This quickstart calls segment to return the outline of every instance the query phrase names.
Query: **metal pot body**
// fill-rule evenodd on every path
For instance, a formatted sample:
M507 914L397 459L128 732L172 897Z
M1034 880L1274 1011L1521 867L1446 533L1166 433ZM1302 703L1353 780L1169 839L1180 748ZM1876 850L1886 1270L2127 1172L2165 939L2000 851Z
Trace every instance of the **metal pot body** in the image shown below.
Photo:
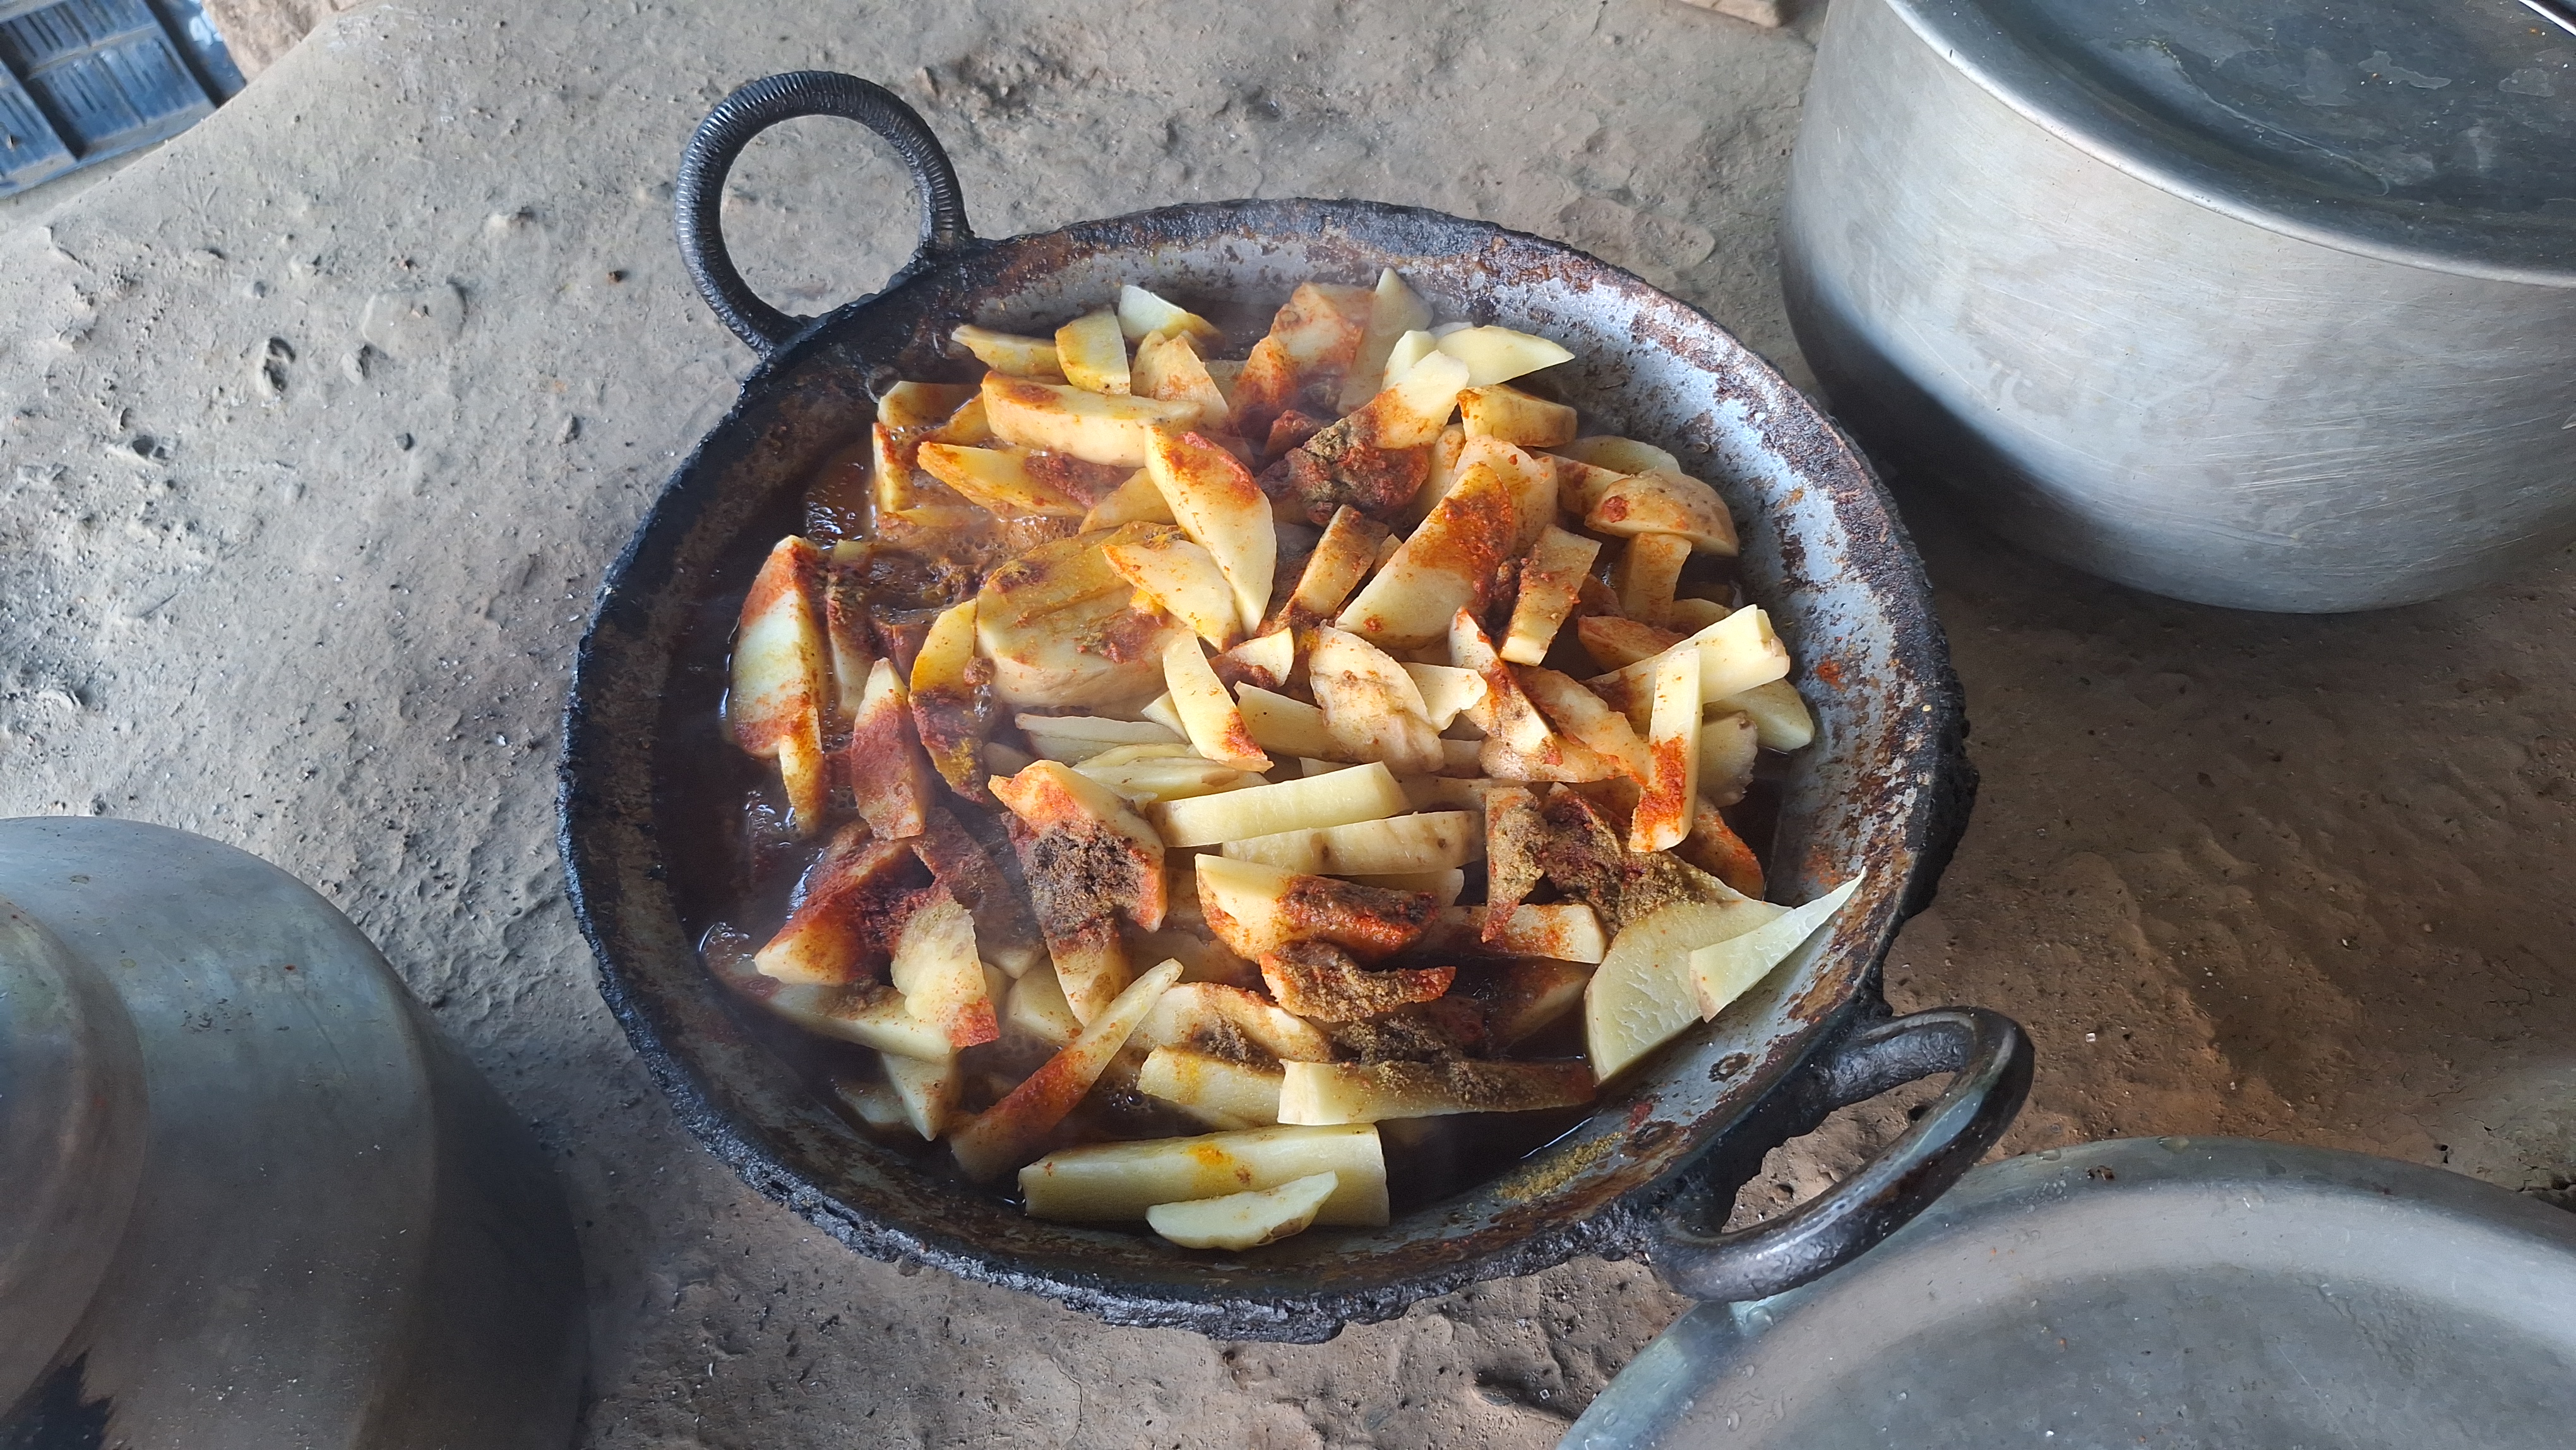
M0 1444L175 1449L555 1450L570 1440L585 1355L579 1258L562 1200L536 1143L428 1019L363 934L300 881L243 852L167 828L109 820L32 818L0 823L0 1197Z
M599 956L603 994L690 1127L752 1183L860 1251L1042 1293L1119 1323L1188 1326L1219 1337L1313 1341L1474 1280L1544 1268L1583 1251L1626 1256L1662 1238L1671 1259L1705 1255L1779 1283L1829 1267L1886 1232L1869 1213L1928 1202L2017 1108L2029 1060L2017 1034L1976 1017L1880 1024L1875 967L1905 915L1923 903L1963 824L1971 789L1960 700L1917 559L1869 469L1797 392L1706 317L1596 260L1544 240L1435 213L1355 202L1243 201L1169 208L994 243L971 237L935 141L900 102L853 78L805 72L746 85L711 116L684 164L679 200L683 250L716 310L765 356L734 409L682 466L604 583L567 709L562 842L576 909ZM1800 756L1787 790L1773 880L1795 900L1859 873L1865 884L1834 930L1712 1031L1692 1034L1622 1081L1580 1128L1498 1179L1374 1230L1316 1231L1237 1257L1182 1256L1140 1233L1037 1221L837 1117L781 1027L730 997L700 964L693 943L733 893L683 848L728 823L686 813L659 783L702 764L739 603L770 544L801 526L800 495L820 462L863 433L884 380L972 377L944 348L954 324L1040 330L1135 281L1195 306L1281 296L1312 277L1366 283L1395 266L1445 314L1531 329L1574 347L1565 391L1598 425L1666 443L1726 494L1744 528L1744 577L1812 678L1824 745ZM924 199L923 252L890 288L809 324L758 306L723 255L713 204L732 154L765 124L818 111L866 121L911 159ZM1925 1127L1886 1162L1909 1177L1898 1189L1854 1180L1797 1231L1714 1245L1657 1223L1676 1176L1790 1077L1865 1062L1918 1075L1961 1068L1963 1115Z
M2045 556L2129 585L2193 601L2256 610L2333 613L2417 602L2502 578L2576 536L2576 271L2443 265L2441 255L2359 240L2342 246L2194 198L2171 178L2143 179L2006 99L1925 34L1914 0L1841 0L1828 16L1807 98L1781 232L1791 321L1837 411L1888 461L1930 468L1999 531ZM2015 75L2009 81L2037 95L2048 79Z

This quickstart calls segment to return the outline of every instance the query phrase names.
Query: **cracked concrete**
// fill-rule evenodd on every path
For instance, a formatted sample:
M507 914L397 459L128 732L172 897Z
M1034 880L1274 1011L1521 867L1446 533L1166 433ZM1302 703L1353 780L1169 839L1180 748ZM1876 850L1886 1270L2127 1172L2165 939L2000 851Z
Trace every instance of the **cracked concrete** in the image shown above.
M669 177L689 128L734 83L775 70L829 66L895 84L951 145L978 230L997 235L1186 199L1315 193L1421 204L1568 238L1693 299L1804 380L1778 301L1770 235L1808 57L1806 41L1667 0L1577 0L1431 12L1298 0L1092 7L1071 4L535 7L489 0L414 0L347 13L286 54L219 115L0 242L0 811L108 813L165 822L247 847L311 880L363 926L554 1152L584 1237L596 1348L584 1446L1545 1444L1682 1305L1636 1266L1587 1262L1470 1291L1319 1347L1225 1346L1178 1333L1115 1331L1035 1300L858 1260L747 1190L675 1128L594 993L551 847L555 717L591 590L679 455L722 412L750 358L690 294L669 241ZM1888 971L1898 1006L1981 1001L2034 1029L2041 1079L2013 1148L2112 1134L2244 1132L2382 1151L2541 1191L2576 1172L2576 980L2564 862L2576 799L2576 690L2562 664L2576 582L2566 556L2505 587L2389 615L2313 621L2227 614L2128 595L2016 554L1911 498L1968 689L1986 795L1938 906L1906 931ZM802 312L872 289L899 261L913 224L895 165L850 128L809 120L757 143L737 173L726 224L756 288ZM1779 1156L1747 1214L1810 1192L1902 1116L1880 1103Z

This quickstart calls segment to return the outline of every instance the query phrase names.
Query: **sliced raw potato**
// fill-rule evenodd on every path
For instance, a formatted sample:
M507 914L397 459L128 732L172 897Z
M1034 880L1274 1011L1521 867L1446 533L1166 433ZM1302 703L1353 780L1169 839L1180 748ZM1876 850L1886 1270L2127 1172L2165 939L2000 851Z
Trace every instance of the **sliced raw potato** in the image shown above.
M1579 519L1614 485L1624 480L1627 475L1565 457L1560 454L1551 454L1557 464L1561 508Z
M1543 858L1549 835L1548 825L1538 809L1536 793L1526 788L1514 788L1489 794L1485 799L1483 829L1487 853L1485 921L1499 930L1513 908L1522 903L1546 875Z
M1325 1125L1480 1112L1508 1112L1574 1106L1591 1101L1596 1083L1587 1065L1573 1061L1488 1061L1453 1059L1439 1062L1297 1063L1285 1064L1279 1111L1282 1123Z
M1229 423L1230 405L1195 344L1188 337L1156 335L1139 342L1131 368L1131 388L1134 394L1187 405L1195 410L1186 427L1220 433Z
M1134 522L1169 524L1175 522L1160 490L1153 484L1149 470L1139 468L1107 495L1092 505L1083 517L1079 532L1088 534L1114 529L1123 524Z
M1076 764L1116 748L1138 745L1184 746L1184 736L1160 724L1095 717L1020 714L1013 721L1044 758Z
M933 800L929 764L919 744L907 688L890 659L878 658L870 664L848 743L841 748L842 775L852 791L857 811L876 835L889 841L922 835Z
M835 1095L870 1128L887 1131L911 1128L907 1106L887 1080L837 1077L831 1082Z
M1430 895L1438 907L1447 908L1456 904L1465 887L1465 871L1459 867L1447 869L1383 874L1354 873L1347 878L1357 883L1390 891Z
M1243 361L1214 358L1204 358L1204 366L1211 380L1226 399L1230 409L1236 385L1244 366Z
M942 385L955 387L968 394L942 423L923 435L924 440L965 445L978 445L991 441L992 437L989 421L983 409L979 385Z
M1695 632L1721 620L1733 611L1730 606L1715 600L1688 596L1677 596L1672 602L1669 619L1672 628L1683 633Z
M956 1051L943 1031L910 1015L899 992L879 982L848 986L783 982L753 969L750 956L710 950L705 957L712 972L733 991L781 1019L807 1032L876 1049L887 1054L945 1061Z
M1783 912L1782 908L1754 900L1738 899L1720 902L1674 902L1627 925L1614 940L1585 989L1586 1050L1596 1077L1605 1082L1700 1019L1690 953L1755 929Z
M1159 805L1151 813L1165 843L1174 847L1212 846L1232 840L1381 819L1410 809L1403 791L1383 764L1372 763L1355 769Z
M1115 311L1105 309L1082 316L1058 329L1054 337L1059 363L1068 384L1096 393L1122 395L1130 393L1130 368L1119 316Z
M1322 710L1314 705L1247 684L1236 691L1239 710L1253 739L1268 751L1288 756L1331 757L1341 750L1327 727Z
M1748 713L1722 710L1712 711L1699 727L1697 753L1699 764L1697 785L1700 796L1716 806L1731 806L1742 800L1750 784L1760 744L1758 728Z
M1283 1009L1318 1022L1359 1022L1413 1005L1433 1001L1446 995L1458 972L1454 966L1373 969L1362 965L1342 948L1325 941L1294 941L1283 944L1259 960L1263 981Z
M1038 923L1063 990L1077 1017L1089 1024L1128 983L1129 966L1115 914L1121 909L1146 931L1160 928L1167 903L1161 838L1116 792L1056 761L1038 761L1010 779L992 781L991 793L1013 812L1012 839L1022 863Z
M1342 611L1337 626L1387 649L1412 649L1440 639L1459 609L1481 607L1496 565L1508 555L1516 530L1513 498L1504 480L1489 464L1468 465L1457 483Z
M1237 645L1227 652L1227 658L1239 669L1249 674L1267 677L1272 687L1287 681L1293 672L1296 654L1295 636L1292 630L1277 629Z
M1694 950L1689 956L1689 970L1701 1019L1711 1019L1762 980L1832 918L1855 892L1861 880L1857 875L1821 898L1784 912L1752 930Z
M828 683L828 640L816 604L822 583L823 557L814 543L792 535L775 546L755 578L741 611L732 659L731 685L725 701L725 723L737 745L750 755L778 761L799 835L819 832L830 805L830 781L821 735Z
M1691 832L1672 852L1674 857L1711 875L1731 889L1757 899L1766 893L1766 876L1759 858L1727 822L1720 810L1703 795L1694 814Z
M1223 948L1197 928L1180 929L1168 925L1163 931L1136 934L1132 944L1135 951L1145 959L1176 959L1183 964L1182 986L1213 984L1239 988L1259 980L1257 968ZM1139 1047L1162 1045L1161 1039L1141 1036L1134 1040ZM1167 992L1164 1007L1172 1001Z
M1696 648L1701 654L1701 686L1704 703L1712 703L1786 677L1790 667L1789 653L1773 631L1766 613L1758 607L1745 607L1670 648ZM1585 682L1608 703L1628 714L1633 723L1644 729L1656 657L1652 657Z
M1182 1247L1244 1251L1280 1241L1305 1230L1339 1187L1338 1175L1328 1172L1297 1179L1273 1189L1247 1191L1216 1198L1154 1205L1147 1209L1147 1223L1159 1236Z
M1020 1192L1031 1217L1068 1222L1139 1221L1153 1205L1218 1197L1241 1191L1270 1189L1311 1175L1334 1173L1339 1183L1313 1220L1324 1225L1374 1227L1389 1222L1384 1158L1377 1130L1368 1124L1336 1127L1277 1127L1197 1136L1094 1145L1057 1150L1020 1171Z
M1144 1094L1170 1103L1207 1126L1220 1129L1243 1129L1277 1124L1281 1073L1278 1064L1251 1064L1185 1047L1167 1046L1154 1048L1139 1069L1136 1086Z
M1751 718L1757 730L1762 748L1785 752L1801 749L1813 741L1816 731L1814 720L1794 685L1781 678L1726 697L1717 702L1718 709L1743 712Z
M954 1132L948 1140L961 1170L973 1181L988 1182L1027 1162L1095 1083L1166 988L1177 982L1181 968L1177 962L1165 962L1142 974L1086 1025L1083 1032L1007 1095Z
M831 708L825 733L826 739L854 721L864 701L864 693L876 652L870 634L862 569L855 560L843 560L843 546L836 544L825 564L822 599Z
M1274 1059L1320 1061L1333 1057L1331 1042L1318 1028L1262 998L1259 993L1226 983L1185 981L1168 991L1134 1037L1138 1045L1149 1049L1170 1046L1201 1048L1235 1041L1248 1042Z
M1584 526L1598 532L1626 538L1648 533L1680 535L1701 551L1732 558L1739 551L1735 525L1725 504L1713 488L1701 480L1673 471L1659 469L1627 477L1612 485L1586 510Z
M1490 437L1524 447L1551 448L1573 441L1577 414L1572 407L1533 396L1503 383L1465 389L1457 399L1461 420L1468 437Z
M1577 439L1551 450L1558 455L1623 475L1660 471L1680 472L1679 460L1667 451L1632 439L1610 435L1596 435Z
M1423 873L1459 867L1483 857L1482 818L1476 813L1462 810L1403 815L1375 821L1232 840L1223 844L1222 855L1306 874L1344 876L1382 876L1398 873Z
M1646 780L1652 764L1645 744L1624 714L1612 709L1583 684L1559 672L1536 667L1523 667L1514 672L1525 694L1559 731L1618 763L1641 786Z
M1437 340L1429 330L1413 330L1402 334L1391 347L1379 384L1380 390L1393 387L1407 377L1418 363L1437 352Z
M1595 614L1587 616L1577 624L1578 638L1586 653L1606 668L1616 670L1662 654L1687 637L1686 633L1619 616Z
M1477 745L1472 768L1492 778L1528 781L1587 781L1608 779L1625 773L1625 766L1553 731L1520 688L1518 680L1470 614L1462 609L1452 621L1448 651L1455 666L1476 671L1486 684L1486 695L1465 717L1486 735Z
M966 324L952 330L952 340L997 373L1012 377L1061 382L1064 375L1053 340L999 332Z
M935 1140L944 1133L958 1111L965 1076L956 1059L934 1060L887 1054L881 1057L888 1085L901 1107L905 1125L925 1140Z
M1115 534L1064 539L1039 545L987 574L976 600L977 652L992 664L991 690L1001 702L1016 707L1083 708L1130 702L1159 688L1161 639L1178 628L1152 611L1136 607L1136 590L1107 563L1101 545Z
M1387 528L1346 505L1336 511L1307 561L1296 586L1272 628L1310 628L1332 617L1373 567L1389 534Z
M895 940L888 974L912 1015L941 1029L955 1047L962 1048L993 1040L999 1035L998 1016L990 999L971 915L944 888L934 887L929 899L910 912Z
M1461 713L1479 706L1486 700L1487 688L1481 675L1474 671L1441 664L1404 663L1402 667L1419 691L1429 722L1435 730L1447 730Z
M1420 495L1434 461L1426 447L1441 435L1453 410L1463 365L1446 359L1417 366L1400 384L1383 391L1358 410L1315 431L1283 459L1282 504L1293 504L1311 523L1324 523L1341 507L1352 507L1373 518L1396 518ZM1282 422L1304 415L1282 414Z
M1279 549L1270 504L1238 459L1196 434L1162 432L1151 435L1146 466L1178 525L1211 554L1233 590L1238 618L1246 631L1257 629L1269 599Z
M1366 404L1382 387L1391 385L1389 361L1400 339L1431 324L1431 309L1392 268L1382 270L1372 295L1368 321L1338 399L1338 411L1346 414Z
M977 396L977 385L897 381L876 399L876 421L896 430L935 428L950 422L958 410Z
M919 467L972 502L1000 517L1051 517L1084 518L1089 507L1029 470L1030 450L1018 447L980 448L924 442L918 453Z
M1052 965L1041 962L1018 979L1010 990L1004 1017L1005 1027L1059 1048L1070 1043L1081 1031L1082 1024L1071 1010Z
M1231 586L1209 552L1176 527L1166 527L1132 540L1106 545L1102 551L1112 566L1158 608L1187 624L1201 638L1217 649L1229 648L1242 634Z
M1183 336L1206 342L1222 342L1222 332L1214 323L1142 287L1127 283L1121 287L1114 313L1123 336L1130 341L1142 341L1154 335Z
M1181 717L1170 693L1167 688L1164 693L1140 708L1138 712L1143 719L1186 737L1188 733L1188 725Z
M1200 639L1177 634L1166 643L1164 660L1166 684L1192 747L1201 757L1239 770L1265 771L1273 762L1252 739L1232 699L1207 659Z
M1484 778L1434 777L1405 777L1398 782L1413 810L1468 809L1482 811L1488 798L1497 791L1524 789L1525 783Z
M1505 1050L1555 1024L1580 1003L1592 970L1578 963L1544 960L1514 961L1504 968L1484 1001L1490 1044Z
M1565 618L1571 613L1583 581L1588 577L1602 545L1600 541L1564 531L1551 524L1546 526L1523 560L1513 611L1499 653L1505 661L1532 666L1542 662Z
M1628 538L1609 580L1627 617L1657 626L1669 623L1679 577L1693 547L1688 539L1675 534L1641 533Z
M1394 659L1364 639L1328 625L1316 628L1308 655L1308 681L1339 757L1381 761L1391 770L1410 774L1441 769L1442 754L1437 727L1429 720L1426 702L1412 676Z
M1439 911L1416 945L1426 953L1542 958L1588 964L1603 961L1609 946L1598 913L1581 901L1515 905L1497 921L1491 908L1482 906L1450 907Z
M1531 549L1558 518L1558 466L1553 458L1532 453L1499 438L1469 434L1462 445L1459 467L1464 470L1480 464L1492 469L1513 501L1514 538L1506 550L1507 556L1517 556Z
M1188 754L1187 747L1119 747L1080 763L1074 769L1138 804L1193 798L1222 792L1257 787L1266 783L1258 773ZM1137 750L1154 751L1179 750L1179 754L1132 755Z
M1548 339L1498 326L1463 328L1438 338L1438 350L1469 365L1469 386L1480 387L1498 383L1573 359L1571 351Z
M932 622L915 657L908 690L917 736L931 764L958 794L983 799L982 743L990 728L992 704L987 677L976 658L976 600L967 599L942 612Z
M1375 299L1368 289L1310 282L1299 285L1275 315L1269 333L1252 348L1233 384L1232 399L1234 433L1247 438L1266 438L1273 418L1294 405L1310 387L1334 398L1363 339Z
M1202 855L1196 858L1198 898L1213 935L1235 954L1253 961L1291 941L1326 941L1371 962L1403 949L1417 939L1438 909L1427 896L1384 891L1328 877L1296 873L1220 856Z
M1012 378L995 371L984 378L982 400L995 436L1006 443L1067 454L1094 463L1132 468L1146 465L1151 435L1157 425L1187 424L1197 412L1190 404L1124 395L1101 394L1067 385Z
M875 839L863 824L854 822L838 830L803 876L799 901L775 934L750 959L760 973L784 982L839 985L881 977L889 945L887 934L895 924L888 914L902 910L921 887L924 874L908 844Z
M1699 736L1701 709L1699 682L1700 655L1696 650L1677 650L1662 656L1653 680L1648 733L1645 740L1650 766L1632 817L1627 847L1636 852L1660 851L1677 844L1687 835L1697 803L1700 769Z

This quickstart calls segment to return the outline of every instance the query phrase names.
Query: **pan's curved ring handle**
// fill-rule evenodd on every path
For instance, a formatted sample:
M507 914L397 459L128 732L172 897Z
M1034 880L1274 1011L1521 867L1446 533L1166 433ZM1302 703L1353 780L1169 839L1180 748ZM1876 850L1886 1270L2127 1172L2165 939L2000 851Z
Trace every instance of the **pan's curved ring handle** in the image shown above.
M925 122L905 102L875 83L833 71L799 71L768 76L742 85L718 103L699 126L683 152L675 190L675 227L683 265L707 304L728 327L764 357L782 345L807 321L774 307L754 294L734 265L722 237L720 211L724 183L734 161L754 136L783 121L810 115L831 115L859 122L893 145L911 175L921 208L920 238L915 254L889 286L929 264L974 246L953 164Z
M2028 1095L2033 1069L2032 1047L2018 1024L1998 1013L1974 1007L1937 1009L1859 1026L1828 1048L1779 1091L1772 1126L1700 1173L1702 1181L1680 1194L1650 1229L1650 1254L1658 1272L1677 1292L1708 1301L1747 1301L1785 1292L1854 1259L1930 1206L1997 1141ZM1735 1233L1713 1233L1693 1224L1721 1223L1736 1189L1758 1173L1767 1149L1816 1127L1827 1114L1919 1079L1946 1072L1956 1074L1946 1091L1892 1144L1844 1180L1784 1216Z

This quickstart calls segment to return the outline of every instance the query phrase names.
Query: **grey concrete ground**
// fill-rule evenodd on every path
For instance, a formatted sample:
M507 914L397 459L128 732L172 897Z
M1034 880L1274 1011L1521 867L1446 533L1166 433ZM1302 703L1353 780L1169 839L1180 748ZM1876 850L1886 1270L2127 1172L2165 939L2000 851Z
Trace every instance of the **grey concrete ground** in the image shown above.
M688 129L731 84L781 68L831 66L895 84L951 144L978 229L995 235L1195 197L1314 194L1417 203L1569 238L1695 300L1803 378L1778 305L1770 237L1808 46L1671 0L1578 0L1433 10L1292 0L1080 4L558 5L419 0L348 13L284 56L219 116L0 242L0 813L83 812L160 820L250 848L309 878L365 927L558 1155L587 1253L597 1354L584 1446L1544 1444L1680 1306L1637 1267L1588 1262L1470 1292L1323 1346L1288 1348L1111 1330L1034 1300L857 1260L748 1191L676 1129L594 993L551 848L554 721L590 591L677 457L722 412L749 357L688 292L668 239L669 173ZM2017 1148L2107 1134L2245 1132L2372 1149L2542 1190L2576 1172L2576 898L2563 871L2576 795L2576 573L2565 556L2506 587L2390 615L2320 621L2232 615L2131 596L2029 560L1921 506L1915 511L1969 692L1987 793L1939 906L1909 929L1889 967L1897 1004L1983 1001L2032 1026L2044 1065ZM805 121L756 146L739 172L727 224L758 288L800 311L870 289L898 260L912 223L896 169L845 127ZM1778 1160L1772 1202L1813 1187L1888 1118L1884 1109Z

